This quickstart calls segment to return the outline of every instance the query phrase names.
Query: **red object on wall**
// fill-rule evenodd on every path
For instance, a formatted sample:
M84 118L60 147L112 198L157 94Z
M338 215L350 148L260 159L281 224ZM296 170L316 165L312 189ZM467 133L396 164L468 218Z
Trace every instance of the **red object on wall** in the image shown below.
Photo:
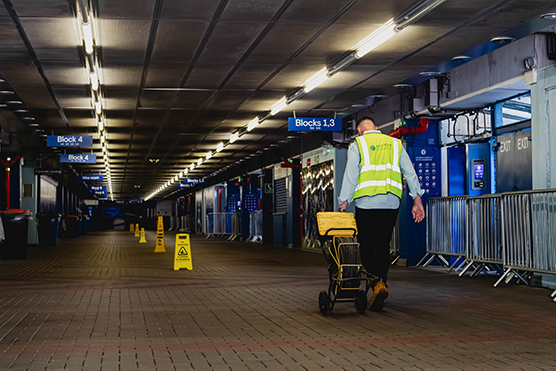
M423 133L427 130L430 120L422 117L419 121L419 126L413 127L409 127L404 125L397 128L388 133L389 136L396 138L400 138L406 135L415 135Z
M6 190L6 195L7 209L10 209L10 170L11 166L17 162L20 158L22 156L18 156L13 160L11 160L9 156L5 162L2 158L0 160L4 165L6 169L6 180L5 184Z

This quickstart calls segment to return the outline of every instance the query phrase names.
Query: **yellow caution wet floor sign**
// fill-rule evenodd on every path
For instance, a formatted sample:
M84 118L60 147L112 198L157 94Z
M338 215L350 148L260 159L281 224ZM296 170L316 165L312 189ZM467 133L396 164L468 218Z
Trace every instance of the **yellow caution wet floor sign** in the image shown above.
M144 228L141 228L140 235L140 239L139 243L147 243L145 236L145 232Z
M134 226L132 222L130 225L130 232L134 232Z
M140 233L139 224L136 224L135 227L135 232L134 236L136 237L140 237Z
M159 215L157 225L157 237L156 246L154 252L155 253L166 253L164 241L163 217Z
M185 268L192 271L192 258L190 244L190 239L188 234L177 234L175 242L175 251L174 270L178 270L181 268Z

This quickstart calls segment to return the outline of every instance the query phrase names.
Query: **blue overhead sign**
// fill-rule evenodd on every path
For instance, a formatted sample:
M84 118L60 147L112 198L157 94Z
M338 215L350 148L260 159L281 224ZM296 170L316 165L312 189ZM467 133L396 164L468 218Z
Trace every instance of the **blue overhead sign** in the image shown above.
M97 196L102 195L108 195L108 193L105 189L104 191L91 191L92 194Z
M86 135L80 135L82 136L74 135L60 135L58 136L52 135L47 137L47 147L93 147L93 140L92 136Z
M101 191L106 192L106 186L89 186L88 189L91 192Z
M111 199L108 197L99 197L98 200L103 201L108 201Z
M63 163L96 163L96 155L90 154L61 154L60 157L60 162Z
M198 184L204 184L206 183L206 179L194 178L185 178L183 181L184 184L191 184L195 185Z
M191 188L195 186L195 184L191 184L177 183L178 187L178 189Z
M78 175L79 181L103 181L103 175L101 174L97 174L99 175Z
M288 130L291 131L342 131L342 120L339 118L301 118L303 117L296 118L290 117L288 120Z

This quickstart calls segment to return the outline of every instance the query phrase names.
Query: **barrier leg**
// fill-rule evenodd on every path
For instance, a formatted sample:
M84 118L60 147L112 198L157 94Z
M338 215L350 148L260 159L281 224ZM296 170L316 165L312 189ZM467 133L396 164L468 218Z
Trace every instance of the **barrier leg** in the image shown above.
M551 295L552 298L556 298L556 289Z
M508 284L509 284L514 277L516 276L514 271L513 270L506 276L505 283Z
M400 255L398 255L391 263L391 265L395 265L400 258Z
M483 263L482 263L478 265L478 266L475 270L471 275L471 277L478 276L486 267L487 266Z
M427 252L423 257L417 264L416 267L419 267L424 260L431 254Z
M461 278L474 263L473 261L469 261L469 262L460 273L459 275Z
M439 262L444 266L449 266L449 264L447 260L441 255L437 255L436 257Z
M529 280L521 273L514 271L514 273L518 279L519 279L527 285L529 285Z
M435 259L436 255L432 255L423 265L423 267L426 267L427 266Z
M461 259L462 259L461 255L460 257L457 257L457 258L454 262L450 267L448 271L448 273L452 271L455 267L456 265L460 260Z
M510 268L508 268L500 277L493 286L496 287L503 281L506 276L510 273L512 269Z

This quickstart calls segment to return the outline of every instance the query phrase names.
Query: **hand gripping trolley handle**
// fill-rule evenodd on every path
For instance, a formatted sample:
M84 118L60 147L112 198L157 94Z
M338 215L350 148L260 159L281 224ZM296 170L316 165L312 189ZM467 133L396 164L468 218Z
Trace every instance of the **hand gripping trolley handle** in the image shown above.
M317 221L322 251L328 264L329 277L330 281L328 291L321 291L319 295L319 309L322 314L332 311L336 302L354 302L356 310L360 313L366 312L367 304L367 294L371 286L371 281L378 279L364 270L362 266L359 249L359 244L354 241L357 231L357 227L353 213L344 212L318 212ZM326 241L332 242L325 247Z

